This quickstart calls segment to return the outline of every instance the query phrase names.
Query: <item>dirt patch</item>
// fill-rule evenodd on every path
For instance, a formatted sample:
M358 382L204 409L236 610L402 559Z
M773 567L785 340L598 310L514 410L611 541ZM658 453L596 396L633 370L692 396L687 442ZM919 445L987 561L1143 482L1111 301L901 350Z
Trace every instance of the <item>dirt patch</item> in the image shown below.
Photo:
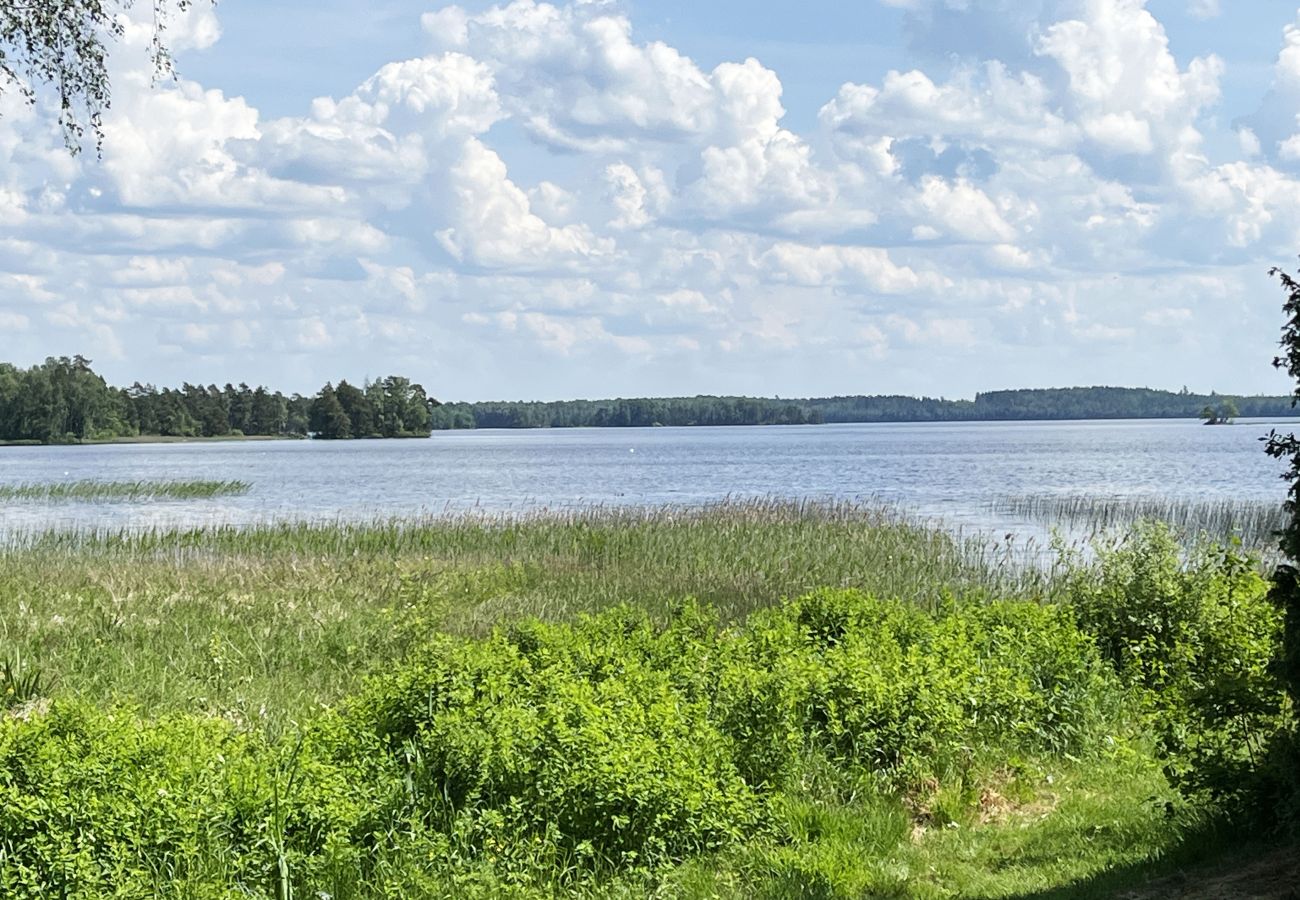
M1139 888L1122 891L1115 895L1115 900L1156 900L1160 898L1182 898L1186 900L1300 900L1300 846L1293 846L1247 859L1231 859L1205 867L1192 868L1151 882Z

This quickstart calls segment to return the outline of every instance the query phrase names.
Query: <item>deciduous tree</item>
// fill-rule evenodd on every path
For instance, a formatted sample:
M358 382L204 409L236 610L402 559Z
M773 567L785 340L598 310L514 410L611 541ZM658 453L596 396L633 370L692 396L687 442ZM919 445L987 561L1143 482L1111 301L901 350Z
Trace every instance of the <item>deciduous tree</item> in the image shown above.
M1267 439L1266 451L1270 456L1287 461L1289 465L1285 476L1289 482L1289 491L1285 506L1289 519L1280 534L1280 546L1289 562L1279 566L1275 572L1273 596L1285 612L1284 652L1281 664L1281 673L1296 704L1300 707L1300 571L1296 567L1300 562L1300 440L1294 433L1280 434L1274 430ZM1291 405L1300 404L1300 283L1282 269L1274 268L1270 273L1279 279L1287 295L1284 305L1286 320L1282 331L1281 352L1274 360L1274 365L1288 373L1296 381Z
M0 92L15 91L32 105L48 92L53 98L67 149L77 154L88 129L93 136L98 150L103 146L102 118L110 103L111 86L107 62L110 46L124 34L126 15L136 0L0 0ZM150 52L157 77L172 73L172 60L164 39L170 17L188 8L193 0L153 0L153 36Z

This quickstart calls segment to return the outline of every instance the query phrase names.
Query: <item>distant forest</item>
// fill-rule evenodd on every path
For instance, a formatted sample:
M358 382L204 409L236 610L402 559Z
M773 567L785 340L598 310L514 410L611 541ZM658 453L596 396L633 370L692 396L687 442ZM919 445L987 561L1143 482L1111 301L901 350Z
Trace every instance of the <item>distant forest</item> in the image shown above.
M0 441L47 444L143 437L213 437L268 436L338 439L369 437L428 437L439 402L428 397L422 386L393 375L357 388L346 381L326 385L312 398L296 394L289 396L262 387L183 384L179 389L136 383L126 388L111 387L92 370L89 360L80 356L53 358L26 369L0 362Z
M980 393L971 401L885 395L795 399L702 396L692 397L533 402L440 403L407 378L391 376L356 387L345 380L324 385L314 396L286 395L261 386L184 384L178 389L137 383L125 388L109 386L82 356L53 358L26 369L0 362L0 441L42 444L153 437L223 437L256 436L311 437L322 439L426 437L434 430L486 428L532 428L819 424L823 423L1146 418L1196 418L1231 401L1239 416L1295 416L1290 397L1178 393L1142 388L1094 387L1010 390Z
M1077 388L1007 390L977 394L974 400L954 400L891 395L793 399L704 396L677 398L518 402L449 403L438 408L434 428L508 428L813 424L832 423L1149 418L1200 418L1207 407L1218 408L1228 399L1234 402L1238 416L1296 416L1289 396L1243 396L1162 391L1143 388L1081 387Z

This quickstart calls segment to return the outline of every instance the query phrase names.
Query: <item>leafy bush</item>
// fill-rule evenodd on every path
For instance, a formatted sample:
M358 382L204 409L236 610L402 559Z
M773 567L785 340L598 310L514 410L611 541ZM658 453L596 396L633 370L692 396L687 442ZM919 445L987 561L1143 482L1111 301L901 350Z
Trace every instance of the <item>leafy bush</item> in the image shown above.
M377 892L498 894L615 871L645 871L764 834L774 836L764 879L833 879L853 861L816 840L825 831L889 842L906 829L892 792L918 790L956 772L963 785L976 755L1004 761L1024 752L1078 749L1113 707L1115 678L1064 609L1021 603L945 607L934 614L850 591L821 591L754 616L744 628L722 628L708 609L687 603L662 627L634 610L620 609L566 625L519 623L479 640L439 637L339 710L319 715L296 742L266 742L221 719L183 715L148 721L127 710L107 713L63 702L0 723L0 895L20 897L100 894L286 897L311 890L341 897ZM811 760L853 785L848 805L871 811L872 826L816 809L804 790ZM779 849L788 839L804 842L789 852Z
M765 708L802 707L808 719L801 726L837 757L880 774L894 787L908 787L969 759L977 748L1053 750L1076 748L1114 706L1114 692L1090 643L1060 609L1025 603L949 606L932 615L904 603L869 601L851 591L819 591L798 600L788 608L752 619L750 632L766 636L765 652L757 654L755 670L781 674L779 694L788 694L801 676L806 694L800 701L770 701ZM793 623L797 637L780 642L772 635L787 634Z
M232 813L231 785L240 775L248 743L225 722L184 717L142 723L130 714L109 715L79 706L55 703L46 712L8 721L0 734L0 895L11 897L88 896L111 885L127 895L146 896L169 884L237 882L252 874L232 845L241 843L238 832L250 833Z
M420 760L409 772L414 790L444 816L465 810L498 812L501 836L552 834L565 850L622 864L707 850L737 836L755 820L752 794L732 763L729 743L709 718L706 704L678 690L660 656L665 649L644 618L623 613L595 618L574 628L536 625L500 632L483 642L441 640L396 675L373 686L369 698L357 707L357 714L393 752Z
M1139 690L1152 712L1170 777L1187 788L1224 796L1241 790L1270 736L1280 727L1283 693L1273 665L1281 640L1281 617L1267 598L1267 583L1257 574L1252 560L1231 547L1201 547L1186 558L1166 525L1147 523L1137 525L1120 544L1099 550L1095 566L1074 568L1066 590L1082 629L1093 635L1101 652L1127 684Z
M376 682L348 714L355 727L373 733L392 755L419 758L419 768L406 776L445 818L448 812L494 810L509 834L547 835L568 852L587 853L614 863L675 858L725 845L766 816L764 798L781 788L807 750L825 753L874 777L881 788L907 790L984 752L1075 749L1115 704L1112 682L1090 641L1060 609L1019 603L948 608L937 615L849 591L822 591L753 617L744 629L721 630L704 609L688 604L665 629L655 629L643 614L624 609L583 620L575 626L520 624L479 642L442 639L401 671Z
M19 898L124 896L249 897L288 898L296 886L324 886L345 872L344 885L365 872L376 798L397 789L396 777L385 779L379 767L358 764L347 770L303 755L298 747L274 747L221 719L180 715L145 721L128 710L104 712L80 703L52 702L48 708L0 721L0 896Z

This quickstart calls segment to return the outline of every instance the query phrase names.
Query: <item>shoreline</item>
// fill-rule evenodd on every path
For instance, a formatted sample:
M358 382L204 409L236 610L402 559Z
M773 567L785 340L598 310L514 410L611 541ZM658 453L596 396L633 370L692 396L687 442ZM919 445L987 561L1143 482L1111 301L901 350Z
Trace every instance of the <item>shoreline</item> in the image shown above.
M306 437L289 435L258 435L186 436L141 435L100 439L79 440L70 442L0 441L0 448L11 447L57 447L123 445L199 443L250 442L306 440Z
M1145 416L1074 418L1026 418L876 419L867 421L772 424L753 423L668 425L577 425L493 426L470 428L434 428L429 434L397 435L391 437L371 436L336 439L311 438L305 435L249 435L181 436L145 435L57 442L43 442L31 440L0 441L0 448L133 445L287 441L321 441L325 443L348 443L356 441L397 440L426 440L438 434L465 433L492 431L517 432L548 431L629 431L670 428L679 429L712 428L809 428L854 425L932 425L975 424L993 425L1146 422L1178 422L1217 426L1245 424L1289 426L1300 424L1300 411L1294 417L1260 416L1240 417L1230 422L1206 422L1193 417Z

